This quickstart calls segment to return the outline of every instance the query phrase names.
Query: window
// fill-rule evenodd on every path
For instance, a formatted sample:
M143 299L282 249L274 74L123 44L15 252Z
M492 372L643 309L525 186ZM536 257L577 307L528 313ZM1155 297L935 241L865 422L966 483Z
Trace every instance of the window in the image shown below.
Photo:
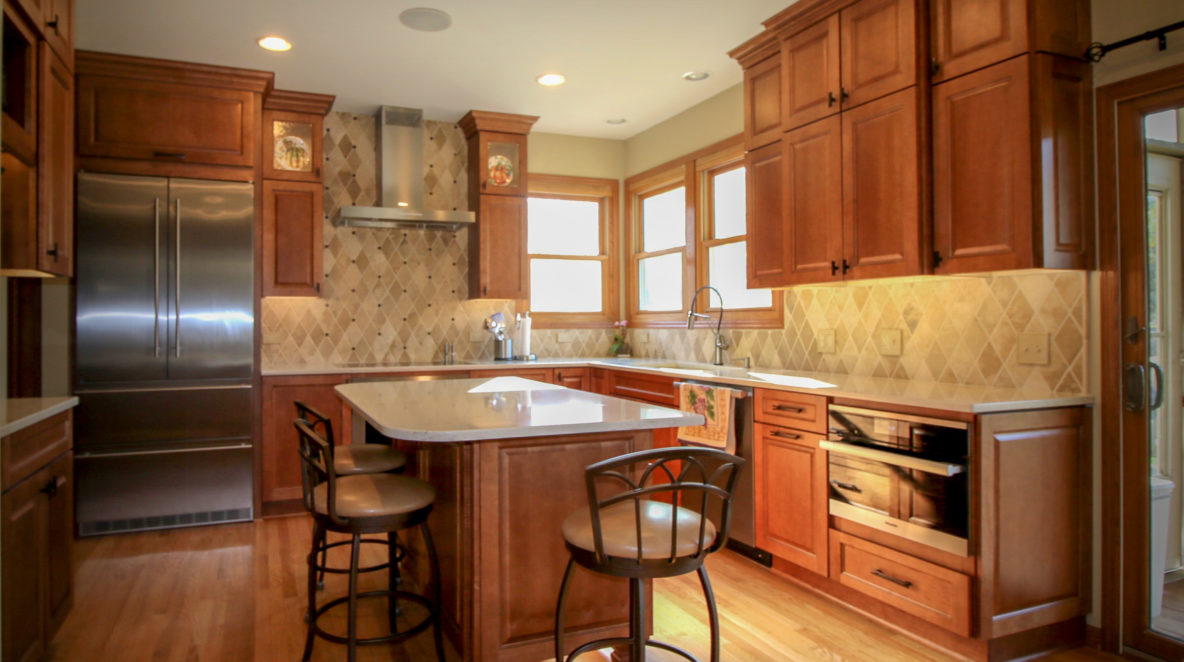
M528 179L527 222L527 251L530 264L530 309L536 327L609 326L618 318L617 267L614 255L618 183L614 180L533 174Z
M724 326L776 328L782 326L781 299L769 290L752 290L747 288L747 245L746 174L742 144L736 137L628 179L627 184L628 237L631 255L628 283L629 318L636 326L676 326L685 324L691 296L698 287L709 284L719 290L725 306ZM720 297L700 295L699 307L718 310Z

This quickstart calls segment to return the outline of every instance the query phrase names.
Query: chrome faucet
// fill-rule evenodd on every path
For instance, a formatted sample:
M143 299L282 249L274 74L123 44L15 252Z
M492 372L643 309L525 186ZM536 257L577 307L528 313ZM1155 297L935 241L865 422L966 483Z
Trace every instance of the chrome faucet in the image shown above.
M696 312L696 306L698 294L707 289L715 292L720 301L719 313L715 329L714 356L713 365L725 365L724 350L730 346L728 340L720 335L720 329L722 324L723 308L722 294L712 286L706 285L699 288L692 297L691 307L687 314L687 330L694 329L695 318L710 319L709 315Z

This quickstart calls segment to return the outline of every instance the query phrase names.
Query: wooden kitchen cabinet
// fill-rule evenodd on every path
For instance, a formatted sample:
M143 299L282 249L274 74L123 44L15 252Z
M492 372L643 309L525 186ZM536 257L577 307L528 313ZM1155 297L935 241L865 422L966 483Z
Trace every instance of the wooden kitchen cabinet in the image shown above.
M527 168L526 137L537 117L474 110L466 114L458 123L465 134L468 146L469 205L477 216L476 226L469 228L469 298L529 299L529 265L526 252L526 212Z
M292 422L296 417L295 401L300 401L318 410L330 419L337 443L343 443L342 401L334 390L335 386L346 382L346 375L329 375L266 377L262 380L263 397L261 489L265 515L268 503L290 501L302 498L301 474L301 461L298 451L298 436Z
M745 163L747 183L746 191L748 235L750 239L747 243L747 281L750 288L774 287L785 281L786 255L789 245L783 223L786 192L782 180L784 164L783 144L780 140L745 153Z
M1051 55L1021 56L933 87L934 272L948 274L1041 267L1086 269L1092 267L1092 83L1089 65Z
M6 486L0 501L2 550L0 554L3 594L0 604L2 625L3 659L33 662L42 658L49 643L73 605L71 551L73 536L73 455L71 451L72 419L70 412L64 412L0 439L6 461L15 462L27 472ZM47 452L59 451L47 461L43 461ZM14 475L6 469L6 479Z
M77 52L78 153L81 158L104 159L96 164L106 172L122 165L121 170L164 175L200 176L204 171L194 169L194 165L245 168L244 178L251 179L259 156L262 95L272 87L272 73L91 52Z
M4 152L12 154L31 166L36 161L38 106L37 102L38 86L38 42L36 34L12 4L5 2L3 6L3 76L0 82L3 86L3 104L0 116L0 139Z
M818 446L823 434L758 422L754 426L753 460L756 547L769 551L775 556L822 575L828 573L828 512L827 453Z
M745 116L744 121L745 149L752 150L776 141L781 138L781 81L780 58L775 53L766 57L757 64L744 69L744 101ZM766 47L766 52L772 49Z
M14 4L20 8L38 34L55 52L67 67L73 70L74 62L74 0L13 0Z
M263 144L263 175L265 179L303 181L320 183L322 179L324 125L323 117L331 108L336 96L275 90L264 100L262 140Z
M38 234L36 268L51 275L73 277L74 189L74 77L72 72L45 41L40 46L38 159Z
M785 39L781 55L782 83L782 129L787 131L917 84L917 34L916 0L860 0Z
M790 131L783 137L782 180L779 186L784 198L784 207L780 220L765 216L757 221L761 227L758 236L778 236L775 245L781 248L780 254L767 256L769 274L777 274L776 263L781 265L779 277L763 279L770 286L840 280L844 277L840 270L843 252L843 195L842 122L837 115ZM756 253L768 249L750 245L750 252Z
M932 80L937 83L974 71L1025 53L1039 51L1081 59L1091 41L1090 5L1087 0L931 0L931 16Z
M319 296L323 275L323 185L318 182L302 182L263 180L263 261L264 267L263 296Z
M560 385L577 390L588 391L593 391L590 369L586 367L564 367L562 368L555 368L553 382Z

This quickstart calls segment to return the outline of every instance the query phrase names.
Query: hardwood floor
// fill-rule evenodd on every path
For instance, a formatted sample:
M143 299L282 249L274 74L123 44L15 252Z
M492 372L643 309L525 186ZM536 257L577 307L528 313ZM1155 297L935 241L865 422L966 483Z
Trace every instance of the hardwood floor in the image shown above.
M305 562L311 529L310 518L298 516L247 523L80 539L75 546L76 562L75 606L50 648L48 659L54 662L107 661L134 662L263 662L300 660L304 640ZM790 660L800 661L935 662L954 659L810 592L742 558L726 552L714 555L708 563L720 611L724 661ZM701 593L694 574L657 582L654 599L656 636L684 647L706 661L708 641ZM434 660L430 635L423 634L399 647L381 646L359 648L359 661ZM385 624L385 601L361 601L360 635L379 634ZM1044 658L1054 662L1098 662L1122 659L1083 648ZM318 639L312 656L315 661L345 660L345 647ZM345 577L329 575L325 595L344 595ZM363 561L377 562L383 555L378 546L363 546ZM324 622L331 632L344 632L344 619L335 615ZM361 591L385 583L384 576L362 577ZM346 558L339 547L330 562L343 565ZM450 647L448 661L460 659ZM593 654L580 659L605 659ZM653 655L652 660L674 659Z

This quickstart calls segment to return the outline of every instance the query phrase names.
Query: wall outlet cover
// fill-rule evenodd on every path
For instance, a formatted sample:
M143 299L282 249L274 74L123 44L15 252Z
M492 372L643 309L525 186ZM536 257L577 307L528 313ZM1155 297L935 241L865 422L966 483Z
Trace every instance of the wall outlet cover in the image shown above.
M1017 363L1024 365L1039 365L1043 366L1049 364L1049 333L1023 333L1018 336L1016 347Z
M822 354L832 354L836 352L835 343L835 329L830 328L819 330L816 339L816 347L818 352Z
M890 328L880 329L876 332L876 344L878 352L883 356L900 356L902 353L902 333L900 329Z

